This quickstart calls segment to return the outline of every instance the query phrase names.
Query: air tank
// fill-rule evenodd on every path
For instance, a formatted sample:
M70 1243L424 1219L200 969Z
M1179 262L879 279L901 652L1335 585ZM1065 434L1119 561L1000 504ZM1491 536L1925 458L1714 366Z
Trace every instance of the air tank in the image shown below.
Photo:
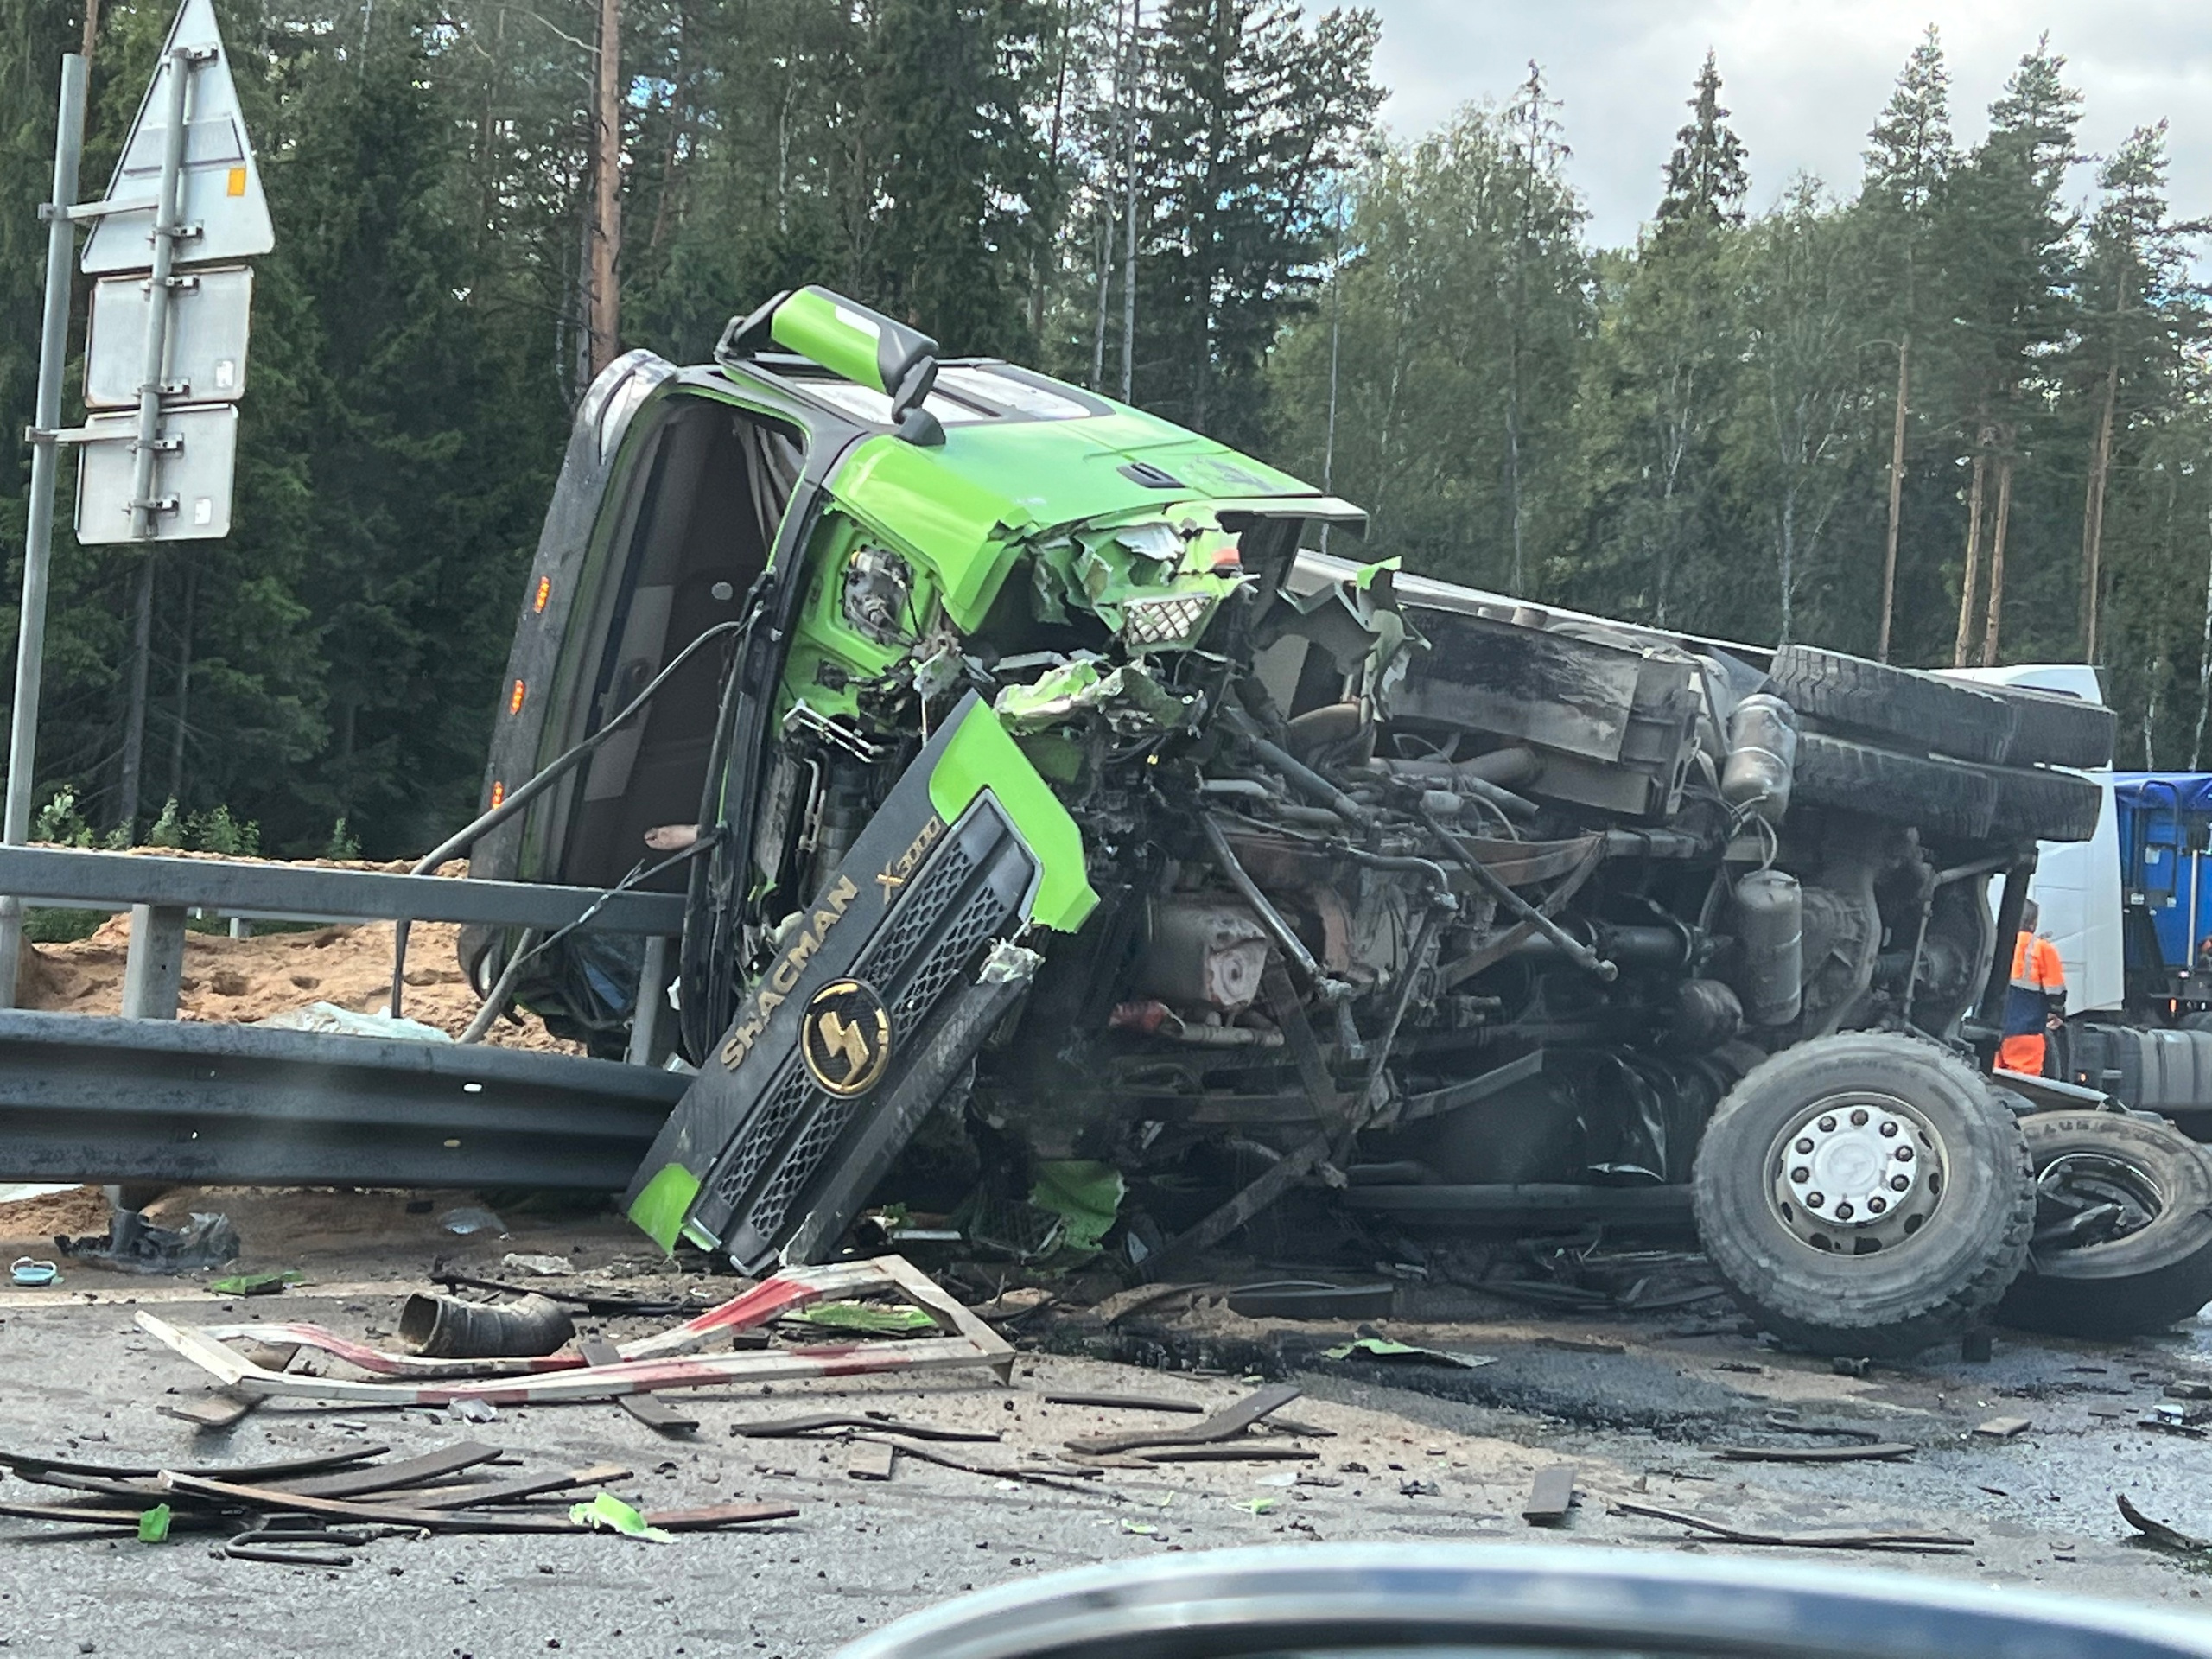
M1770 825L1778 825L1788 809L1797 738L1792 709L1781 699L1762 692L1743 699L1731 714L1727 730L1729 751L1721 772L1721 793L1732 806L1753 811Z
M1766 869L1749 873L1737 880L1731 892L1731 918L1739 952L1734 983L1749 1023L1768 1027L1783 1025L1796 1018L1801 1009L1802 968L1802 894L1798 880L1783 872Z

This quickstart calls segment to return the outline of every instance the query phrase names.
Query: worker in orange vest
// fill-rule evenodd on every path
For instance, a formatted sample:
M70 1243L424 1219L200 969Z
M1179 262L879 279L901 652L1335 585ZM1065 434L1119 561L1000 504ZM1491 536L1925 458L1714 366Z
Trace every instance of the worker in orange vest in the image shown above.
M2047 1028L2063 1019L2065 1007L2065 988L2063 967L2054 943L2037 932L2040 908L2031 899L2024 906L2004 1014L2003 1034L1996 1061L1999 1068L2036 1077L2044 1074Z

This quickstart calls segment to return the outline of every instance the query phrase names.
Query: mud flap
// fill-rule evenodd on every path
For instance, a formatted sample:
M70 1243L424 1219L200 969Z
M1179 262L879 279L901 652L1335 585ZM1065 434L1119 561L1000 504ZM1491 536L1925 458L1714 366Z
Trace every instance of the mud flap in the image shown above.
M970 696L923 750L741 1001L736 1019L676 1108L625 1198L630 1217L665 1249L681 1238L724 1252L741 1271L760 1273L780 1258L809 1262L834 1248L853 1215L918 1123L1019 995L1029 955L1001 944L1033 920L1072 931L1096 901L1083 873L1081 834L981 699Z

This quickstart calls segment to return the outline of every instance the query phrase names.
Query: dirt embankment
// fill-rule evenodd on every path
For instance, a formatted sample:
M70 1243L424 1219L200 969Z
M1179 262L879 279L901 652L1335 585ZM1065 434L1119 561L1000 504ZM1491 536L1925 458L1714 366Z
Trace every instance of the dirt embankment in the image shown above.
M269 933L245 939L195 932L188 935L180 999L180 1018L211 1022L248 1023L321 1001L371 1014L388 1008L394 928L387 923L330 925L306 932ZM83 941L27 946L21 979L22 1006L35 1010L118 1014L130 936L129 915L111 918ZM410 930L403 1014L459 1036L480 1006L457 964L455 925L416 922ZM518 1023L503 1019L486 1039L495 1045L576 1053L582 1049L552 1036L535 1016L524 1014Z

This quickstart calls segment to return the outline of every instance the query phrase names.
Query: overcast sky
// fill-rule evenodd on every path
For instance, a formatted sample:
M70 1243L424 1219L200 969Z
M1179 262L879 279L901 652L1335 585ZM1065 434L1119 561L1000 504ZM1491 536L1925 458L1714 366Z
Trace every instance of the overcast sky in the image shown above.
M1923 26L1938 24L1950 72L1954 130L1963 146L1982 136L1987 106L2022 54L2044 30L2068 61L2068 82L2084 95L2082 149L2103 154L2137 124L2168 118L2175 216L2212 217L2212 4L2196 0L1366 0L1384 20L1378 72L1393 92L1383 118L1400 137L1418 135L1466 101L1507 99L1534 57L1563 107L1572 178L1593 214L1589 232L1599 243L1627 242L1657 204L1662 169L1705 49L1716 50L1732 123L1749 149L1754 206L1770 206L1794 173L1808 170L1841 194L1856 188L1866 136ZM2092 175L2077 170L2075 195L2087 194Z

